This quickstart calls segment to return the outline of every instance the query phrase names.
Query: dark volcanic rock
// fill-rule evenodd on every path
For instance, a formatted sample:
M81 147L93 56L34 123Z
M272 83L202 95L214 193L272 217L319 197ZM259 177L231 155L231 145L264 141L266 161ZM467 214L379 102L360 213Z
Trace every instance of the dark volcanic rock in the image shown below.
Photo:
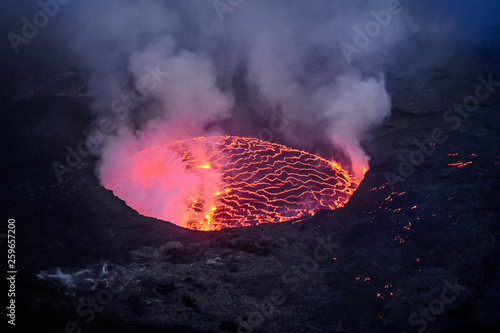
M427 332L492 332L500 328L500 247L498 239L500 231L500 87L455 129L442 119L445 111L474 93L479 76L500 80L497 65L458 52L448 59L446 68L415 73L412 78L393 71L388 73L387 84L393 99L393 115L370 134L364 145L371 158L371 167L361 185L346 206L336 211L324 211L300 221L210 232L196 232L140 215L100 185L93 172L96 160L88 157L59 183L50 165L54 161L62 162L66 155L65 146L75 147L84 137L81 133L90 121L87 110L89 103L76 77L71 72L46 74L52 79L40 87L30 82L11 99L3 96L0 102L10 116L2 131L9 144L3 148L6 159L2 164L2 183L9 194L5 213L16 218L18 236L18 322L22 326L55 332L64 331L66 323L74 321L83 332L234 332L238 331L269 332L413 332L425 326ZM434 150L413 173L391 188L386 178L387 173L397 173L401 155L406 160L418 147L413 140L426 140L438 126L448 138L441 143L426 147ZM90 297L107 304L95 311L86 305ZM413 314L430 307L438 314L416 315L413 327L409 320ZM473 162L459 167L458 162Z

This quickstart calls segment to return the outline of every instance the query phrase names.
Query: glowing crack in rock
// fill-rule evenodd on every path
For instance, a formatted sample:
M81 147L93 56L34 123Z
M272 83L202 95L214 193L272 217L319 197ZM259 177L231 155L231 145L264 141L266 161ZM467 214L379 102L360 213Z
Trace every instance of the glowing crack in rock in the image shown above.
M219 136L215 137L201 137L175 142L144 150L130 157L130 161L124 161L119 171L114 172L106 187L141 214L172 222L183 227L200 230L217 230L228 227L248 226L268 222L280 222L313 214L322 209L335 209L345 205L359 184L358 180L352 176L337 163L303 151L253 138L230 136Z

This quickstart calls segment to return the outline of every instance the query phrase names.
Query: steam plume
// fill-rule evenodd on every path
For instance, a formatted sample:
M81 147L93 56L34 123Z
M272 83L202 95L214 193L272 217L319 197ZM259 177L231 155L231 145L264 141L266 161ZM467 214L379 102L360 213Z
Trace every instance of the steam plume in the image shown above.
M389 115L391 106L378 61L369 61L375 53L383 53L404 34L396 15L392 15L390 25L354 63L347 62L339 43L344 42L353 43L353 28L364 25L371 20L370 11L386 11L386 1L370 1L362 6L356 4L292 1L245 1L230 10L222 11L214 3L190 1L186 2L120 1L87 1L77 5L74 11L75 26L72 49L88 79L90 93L94 99L93 108L98 117L112 117L120 127L109 139L101 152L103 171L111 153L116 159L116 146L135 138L137 149L190 137L224 133L221 122L235 114L235 109L257 119L268 119L272 109L280 108L294 117L279 135L291 145L307 148L307 143L318 139L300 135L299 126L308 128L308 133L321 129L317 137L325 137L348 156L356 176L360 177L369 160L360 147L360 140L365 132ZM155 89L140 89L140 83L153 67L163 74ZM238 75L243 79L246 97L242 98L233 82ZM122 97L129 107L124 117L117 102Z

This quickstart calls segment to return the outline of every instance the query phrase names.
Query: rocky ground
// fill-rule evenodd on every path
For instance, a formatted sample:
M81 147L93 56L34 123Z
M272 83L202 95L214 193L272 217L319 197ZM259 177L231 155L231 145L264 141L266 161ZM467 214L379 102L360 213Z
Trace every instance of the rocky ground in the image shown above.
M300 221L210 232L196 232L140 215L99 184L93 172L96 160L88 156L59 182L51 166L53 161L64 163L65 146L75 147L85 136L82 132L90 122L89 105L81 79L71 71L52 72L23 82L1 96L0 104L8 119L2 126L4 160L1 165L4 190L4 216L17 219L17 328L55 332L146 332L497 332L500 327L500 139L500 86L480 89L480 94L490 93L473 112L448 114L447 109L476 93L480 77L500 81L499 67L487 56L462 52L454 53L443 62L448 65L407 73L391 70L386 74L387 86L393 101L393 115L366 137L365 147L371 157L370 168L359 188L345 207L334 211L324 211ZM413 140L424 141L435 136L439 143L423 145L428 154L411 153L420 150ZM399 155L406 160L423 158L421 165L402 167Z

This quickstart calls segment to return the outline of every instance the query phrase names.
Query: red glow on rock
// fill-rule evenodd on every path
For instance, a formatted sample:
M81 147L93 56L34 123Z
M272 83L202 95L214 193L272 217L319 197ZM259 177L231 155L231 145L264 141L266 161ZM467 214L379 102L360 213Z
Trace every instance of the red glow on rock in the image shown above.
M132 156L115 170L104 181L107 188L141 214L172 222L183 227L200 230L217 230L228 227L248 226L268 222L281 222L312 214L322 209L336 209L346 204L360 182L337 163L303 151L256 139L232 136L202 137L175 142L144 150Z

